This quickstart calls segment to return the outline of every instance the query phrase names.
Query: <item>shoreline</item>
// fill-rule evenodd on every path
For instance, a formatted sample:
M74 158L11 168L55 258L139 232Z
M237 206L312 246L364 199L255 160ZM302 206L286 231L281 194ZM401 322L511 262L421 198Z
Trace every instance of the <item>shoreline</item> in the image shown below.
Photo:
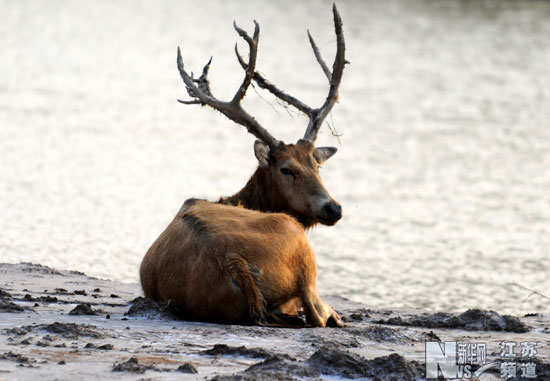
M335 296L322 296L339 313L345 324L344 328L313 328L291 329L215 324L168 319L163 307L142 299L134 300L142 295L140 285L90 277L80 272L59 270L37 264L20 263L16 264L0 264L0 380L23 379L136 379L136 375L157 380L178 378L189 379L248 380L262 378L305 379L332 377L347 378L424 379L426 369L426 342L485 343L487 361L504 361L500 356L500 342L517 343L518 349L522 342L537 342L536 355L518 360L517 373L527 360L536 364L538 377L550 377L550 313L529 314L516 318L490 311L470 310L457 314L441 312L431 313L418 309L378 309ZM498 366L483 374L481 380L499 380ZM134 307L129 317L131 300Z

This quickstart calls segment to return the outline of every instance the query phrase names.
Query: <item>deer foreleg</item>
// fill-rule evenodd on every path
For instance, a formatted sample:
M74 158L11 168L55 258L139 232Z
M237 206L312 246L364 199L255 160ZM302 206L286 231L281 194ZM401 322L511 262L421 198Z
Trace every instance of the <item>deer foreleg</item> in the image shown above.
M324 327L328 326L333 327L343 327L343 324L337 313L332 308L332 307L322 300L319 296L316 291L308 291L302 296L302 300L307 323L310 325L318 327Z

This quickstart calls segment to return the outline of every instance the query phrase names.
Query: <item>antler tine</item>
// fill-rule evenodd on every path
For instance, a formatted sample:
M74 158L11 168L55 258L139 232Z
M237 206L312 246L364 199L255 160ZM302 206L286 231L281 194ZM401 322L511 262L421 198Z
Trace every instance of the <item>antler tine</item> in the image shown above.
M178 100L178 102L185 104L196 104L207 105L219 111L233 121L246 127L249 133L250 133L265 143L273 150L280 145L280 141L275 138L265 129L249 114L242 108L241 103L252 80L257 54L257 48L259 37L259 25L255 20L255 30L252 38L243 30L237 27L234 22L234 26L239 35L249 44L250 50L250 56L248 66L252 69L246 71L245 78L231 101L227 102L221 101L217 99L212 95L207 77L208 72L212 59L204 67L201 77L196 79L191 76L185 71L180 49L178 46L177 59L177 64L179 72L189 94L193 99L189 101Z
M315 56L323 71L327 77L327 78L330 83L332 75L332 74L330 70L323 59L320 53L319 49L314 40L308 29L307 31L308 37L313 50Z
M333 8L335 31L337 39L337 50L332 72L330 72L327 66L321 57L318 48L309 34L311 44L315 55L318 61L330 82L330 86L329 93L323 105L315 113L314 117L310 119L308 126L304 135L304 139L312 142L316 140L317 134L324 120L336 102L338 97L338 89L342 78L344 67L347 62L345 58L345 43L342 26L342 21L335 4L333 4Z
M191 101L183 101L178 99L178 102L185 104L197 104L208 105L216 109L221 109L225 107L225 103L218 100L211 95L208 84L207 75L210 64L212 59L207 63L203 69L203 74L198 80L189 75L185 70L180 48L178 45L177 52L177 64L180 75L186 86L188 93L195 99ZM209 92L202 91L196 84L202 79L206 86ZM200 86L204 89L206 87Z
M232 103L239 103L244 97L248 88L250 85L255 70L260 28L259 30L259 25L254 19L255 28L253 38L252 38L242 29L238 27L234 20L234 28L243 39L248 43L249 47L249 62L245 71L245 77L242 84L233 98Z

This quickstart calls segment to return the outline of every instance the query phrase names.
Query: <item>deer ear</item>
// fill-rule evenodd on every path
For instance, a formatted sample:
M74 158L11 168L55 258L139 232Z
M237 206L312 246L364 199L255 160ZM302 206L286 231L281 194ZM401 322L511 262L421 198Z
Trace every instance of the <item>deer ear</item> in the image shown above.
M331 157L337 152L337 148L333 147L318 147L313 150L313 155L318 164L322 164Z
M269 147L266 144L259 140L256 140L254 144L254 151L255 155L259 162L260 166L264 167L268 166L268 162L270 153Z

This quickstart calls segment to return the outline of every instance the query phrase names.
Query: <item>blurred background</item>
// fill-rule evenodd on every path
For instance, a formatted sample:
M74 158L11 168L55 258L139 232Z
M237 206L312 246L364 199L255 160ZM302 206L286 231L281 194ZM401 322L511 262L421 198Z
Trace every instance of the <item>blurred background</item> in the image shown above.
M550 310L550 301L526 291L515 284L550 295L550 1L476 0L344 0L337 3L344 23L348 59L338 103L327 120L341 136L338 140L325 124L316 144L337 146L340 150L321 170L325 185L344 208L344 219L335 227L318 227L309 232L319 265L318 287L322 294L336 294L379 307L402 306L456 311L477 307L515 314ZM282 89L317 108L327 95L328 84L310 49L305 29L309 28L328 63L334 59L335 40L330 1L107 1L0 1L0 262L28 261L128 282L137 282L140 259L188 197L213 199L239 191L254 171L253 136L212 109L177 104L176 99L188 97L176 68L176 47L180 45L186 67L198 74L210 56L214 57L210 73L213 92L219 98L230 99L244 77L232 51L237 40L243 54L248 51L232 27L233 20L252 33L254 18L262 25L257 68ZM244 106L279 139L292 143L303 135L308 120L260 90L250 88Z

